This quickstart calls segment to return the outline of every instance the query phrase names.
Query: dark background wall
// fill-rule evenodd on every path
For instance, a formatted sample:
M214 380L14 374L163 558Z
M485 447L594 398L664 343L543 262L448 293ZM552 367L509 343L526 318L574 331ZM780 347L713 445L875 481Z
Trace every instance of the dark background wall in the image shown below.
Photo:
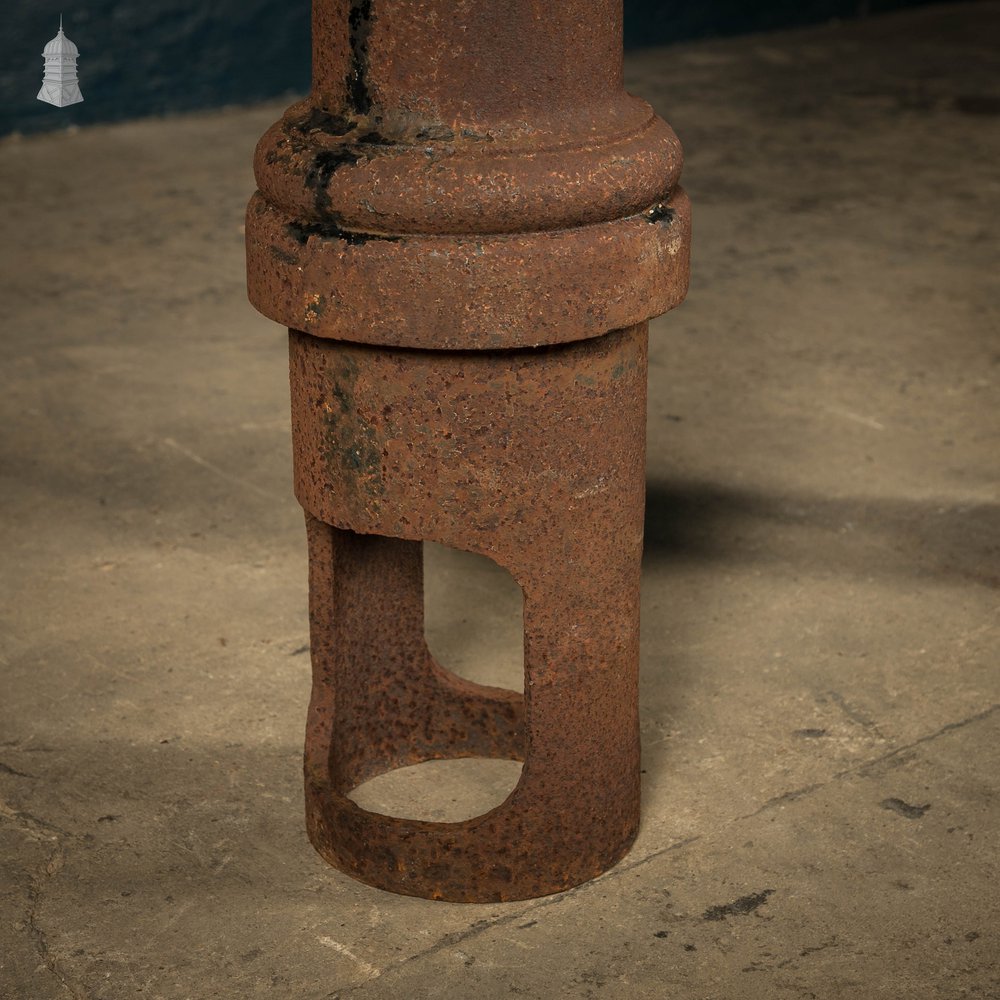
M17 130L25 132L253 101L308 90L309 0L40 0L5 0L0 16L0 135ZM735 34L858 16L919 4L924 0L744 0L625 0L626 46L638 47L723 34ZM42 73L41 47L56 33L61 9L66 33L80 48L80 80L85 102L59 110L36 100Z

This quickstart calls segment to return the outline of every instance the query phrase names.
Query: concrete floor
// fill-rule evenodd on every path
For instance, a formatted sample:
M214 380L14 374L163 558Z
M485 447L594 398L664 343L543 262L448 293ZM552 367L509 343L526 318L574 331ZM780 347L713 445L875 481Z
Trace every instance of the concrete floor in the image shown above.
M0 142L2 357L0 364L0 628L0 995L5 998L560 998L1000 998L998 587L1000 583L1000 363L997 214L1000 209L1000 3L931 8L861 23L636 53L628 58L628 83L675 125L688 151L686 178L697 216L690 301L652 327L643 651L644 826L631 855L613 872L577 890L534 902L489 906L432 903L373 891L325 866L303 831L300 755L308 685L304 528L290 489L285 336L245 303L241 225L254 140L281 110L277 105ZM499 571L438 548L428 553L429 640L444 662L469 676L517 685L517 592ZM476 813L504 796L518 765L461 762L397 773L361 789L367 804L442 817Z

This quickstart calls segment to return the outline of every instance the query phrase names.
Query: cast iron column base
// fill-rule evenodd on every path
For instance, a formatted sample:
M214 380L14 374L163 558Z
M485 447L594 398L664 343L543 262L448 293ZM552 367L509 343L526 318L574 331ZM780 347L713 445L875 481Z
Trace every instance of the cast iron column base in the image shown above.
M363 881L395 892L458 901L500 901L550 894L590 879L614 864L629 848L639 823L639 753L637 703L639 579L643 526L646 323L590 340L534 351L452 353L372 348L290 334L296 495L308 513L313 686L306 741L306 797L310 838L330 863ZM423 636L422 539L489 556L510 572L524 592L525 694L482 686L461 679L434 662ZM381 772L427 760L469 756L513 758L525 762L519 783L505 802L485 815L459 823L424 822L372 814L345 797L354 787Z
M642 534L647 320L680 304L687 289L691 211L679 183L682 150L670 127L622 86L622 0L509 0L313 0L313 90L263 135L254 157L257 185L246 220L249 295L259 311L290 329L295 487L309 526L313 687L306 742L306 799L310 838L324 858L354 877L394 892L459 901L504 901L558 892L605 871L629 849L639 823L638 628ZM525 695L471 684L435 664L424 642L420 545L426 539L487 556L510 572L524 593ZM380 772L430 759L476 755L524 759L520 781L505 802L484 815L459 823L428 823L365 812L348 797L352 789Z

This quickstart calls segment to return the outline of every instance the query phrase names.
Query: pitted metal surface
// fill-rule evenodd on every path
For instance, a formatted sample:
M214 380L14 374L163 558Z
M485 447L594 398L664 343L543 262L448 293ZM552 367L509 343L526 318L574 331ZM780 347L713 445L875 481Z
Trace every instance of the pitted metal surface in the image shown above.
M657 203L639 215L592 226L519 234L371 237L361 234L332 236L312 225L293 222L256 194L248 210L248 255L252 276L251 299L265 314L287 326L319 336L370 343L436 349L496 349L568 342L601 334L646 320L652 308L661 313L680 303L686 291L690 209L685 195L678 189L666 203Z
M682 301L688 275L689 205L678 185L681 150L670 128L621 87L621 3L572 1L564 4L315 0L313 92L263 136L254 161L259 188L247 212L248 282L252 303L290 330L295 491L308 517L313 684L306 739L307 822L312 843L328 861L359 879L396 892L459 901L495 901L543 895L583 882L612 866L630 846L639 822L638 657L639 571L642 542L647 319ZM483 554L509 570L524 591L525 693L482 687L451 674L433 660L423 636L421 543L424 539ZM432 823L368 813L346 796L355 786L386 770L431 759L463 756L508 757L525 761L519 783L504 804L462 823Z

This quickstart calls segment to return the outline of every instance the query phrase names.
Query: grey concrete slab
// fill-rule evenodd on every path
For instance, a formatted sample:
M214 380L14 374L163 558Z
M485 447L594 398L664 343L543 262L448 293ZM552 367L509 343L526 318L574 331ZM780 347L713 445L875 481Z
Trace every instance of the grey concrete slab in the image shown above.
M851 25L644 51L628 56L628 81L674 123L687 149L686 181L697 211L690 301L651 328L648 490L642 633L643 826L632 854L603 880L552 899L502 906L439 905L369 890L327 867L306 843L299 758L309 681L304 531L291 491L284 335L245 303L241 228L253 145L280 105L0 141L0 696L0 998L404 997L409 996L998 997L996 864L1000 536L1000 362L995 221L1000 203L996 28L1000 4L989 2L920 11ZM519 686L519 591L490 563L427 547L428 639L442 662L468 677ZM517 778L516 763L460 761L404 770L357 790L369 806L445 818L476 814L501 798Z
M390 969L369 987L340 991L336 996L405 996L423 1000L461 996L696 998L994 996L1000 988L1000 954L997 949L1000 897L989 889L999 876L994 824L1000 771L995 711L973 717L841 774L799 796L767 804L751 814L670 845L647 858L628 861L595 882L504 917ZM974 754L982 770L969 774L968 755Z

